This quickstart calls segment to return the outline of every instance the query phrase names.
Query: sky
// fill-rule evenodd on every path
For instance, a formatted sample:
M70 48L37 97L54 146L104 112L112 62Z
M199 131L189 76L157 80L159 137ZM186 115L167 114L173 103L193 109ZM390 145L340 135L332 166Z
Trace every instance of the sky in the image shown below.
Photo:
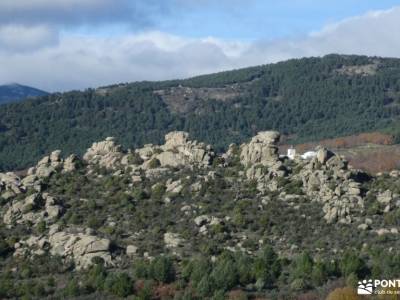
M181 78L250 66L277 62L291 58L321 56L332 53L400 57L400 0L274 0L142 0L0 0L0 84L17 83L29 85L52 92L101 86L124 82Z

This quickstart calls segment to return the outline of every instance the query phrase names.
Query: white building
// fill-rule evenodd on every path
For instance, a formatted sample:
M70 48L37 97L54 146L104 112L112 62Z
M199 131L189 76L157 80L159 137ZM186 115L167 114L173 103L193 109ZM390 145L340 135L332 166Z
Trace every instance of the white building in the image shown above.
M287 157L292 160L295 158L296 154L296 149L292 148L294 147L292 145L287 151Z
M317 153L318 152L313 151L309 151L307 152L306 152L303 154L301 156L302 159L311 159L315 157L316 157Z

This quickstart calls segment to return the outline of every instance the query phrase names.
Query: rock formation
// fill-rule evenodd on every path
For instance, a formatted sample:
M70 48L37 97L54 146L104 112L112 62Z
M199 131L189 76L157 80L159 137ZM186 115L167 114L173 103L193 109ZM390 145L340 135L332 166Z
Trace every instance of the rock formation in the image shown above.
M20 226L34 227L44 224L41 235L36 234L20 239L14 246L14 256L56 255L73 262L78 269L90 267L95 257L104 261L106 266L112 266L120 261L123 255L128 257L144 255L137 243L141 240L131 233L131 237L118 246L122 251L115 252L107 235L120 222L127 222L116 215L102 220L107 227L98 233L85 226L81 228L63 221L71 207L70 199L56 195L46 190L54 175L57 180L68 172L86 176L96 183L103 177L102 171L108 174L107 184L118 186L120 178L126 186L126 190L120 190L117 198L109 197L107 192L97 195L102 206L107 208L107 203L122 203L136 209L138 202L153 196L162 210L177 206L177 219L167 223L167 227L180 222L198 238L205 238L217 233L227 240L232 239L227 249L242 249L243 239L234 232L229 234L223 231L225 226L232 226L232 217L218 214L219 206L210 211L216 194L206 200L204 205L198 205L195 201L220 181L231 189L235 189L236 196L232 194L232 203L243 200L251 201L249 205L255 203L260 210L267 210L272 201L280 201L297 211L303 203L314 204L322 214L320 218L327 226L338 223L342 226L355 226L356 230L381 235L398 233L396 227L382 228L373 219L365 217L366 201L376 201L377 206L385 215L400 206L399 193L387 187L378 190L366 191L365 186L368 175L359 170L352 169L345 159L324 148L317 149L316 155L307 160L297 157L292 161L279 157L277 144L280 137L279 132L267 131L259 133L248 142L240 146L230 145L228 152L218 157L209 145L190 140L186 132L172 132L166 135L164 145L146 145L139 149L125 151L111 138L93 144L83 156L83 162L76 154L63 159L60 151L55 151L42 159L24 175L19 176L14 173L0 173L1 220L10 229ZM165 228L159 228L155 231L163 243L163 247L174 254L181 255L185 248L190 235ZM399 178L398 172L392 172L389 176L393 181ZM236 212L236 222L240 222L241 213ZM96 165L104 168L99 174ZM98 199L92 199L94 208ZM250 194L248 186L254 187ZM85 203L85 199L74 200ZM147 215L140 215L144 220ZM57 223L64 224L62 228Z

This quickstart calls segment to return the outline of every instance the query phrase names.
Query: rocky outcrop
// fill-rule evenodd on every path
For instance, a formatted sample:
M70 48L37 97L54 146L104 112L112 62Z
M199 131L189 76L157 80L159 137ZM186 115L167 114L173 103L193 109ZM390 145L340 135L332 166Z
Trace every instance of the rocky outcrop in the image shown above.
M280 138L280 134L275 131L264 131L266 132L261 132L251 139L250 143L241 145L240 150L240 162L247 168L246 173L247 179L256 180L258 184L257 189L262 193L269 191L277 190L277 184L275 180L276 178L286 176L287 171L279 157L277 143ZM233 155L231 154L227 156Z
M45 194L36 193L28 196L22 200L14 200L8 204L8 207L3 217L3 223L10 226L14 224L22 224L28 222L35 224L39 223L41 221L45 221L49 223L58 219L58 218L63 212L63 207L58 204L57 200L53 197L45 193Z
M41 179L49 178L52 175L57 172L71 172L76 170L79 164L80 160L76 155L71 155L64 160L61 156L61 150L56 150L49 155L44 157L38 162L36 166L29 169L26 176L23 180L24 186L36 186L36 190L40 190Z
M251 139L250 143L241 145L240 161L246 166L252 166L250 165L260 164L264 166L272 166L277 163L279 159L278 148L276 145L280 138L280 134L275 131L264 131L266 132L261 132Z
M301 167L299 174L292 177L303 182L303 190L308 197L314 201L319 202L323 204L323 210L325 214L324 218L329 223L335 222L348 223L352 222L351 216L356 212L361 212L364 208L364 204L362 196L361 182L357 182L358 178L362 178L359 170L353 170L348 168L348 163L341 157L324 148L317 150L317 155L308 161L298 162Z
M35 211L41 206L42 199L39 194L32 194L23 200L17 201L15 200L10 203L6 212L4 215L3 220L4 224L11 225L15 223L19 224L24 222L29 221L33 222L34 224L39 222L43 217L40 215L36 215Z
M92 145L86 152L83 157L84 160L90 164L98 164L103 167L110 169L114 168L120 164L123 154L121 151L121 146L115 143L115 138L109 137L105 140L100 142L94 143Z
M65 159L63 166L63 171L66 172L71 172L76 170L80 162L80 159L75 155L73 154L69 156Z
M71 231L59 231L59 226L57 225L50 226L49 235L37 236L31 236L26 240L19 241L15 246L16 252L15 250L14 256L23 256L44 255L49 252L50 254L59 256L65 260L73 261L77 270L87 268L94 264L93 258L101 258L104 262L105 266L112 266L112 259L110 251L110 241L84 232L73 232L73 229L68 229Z
M7 200L25 191L25 188L22 183L20 178L14 173L10 172L6 173L0 173L0 195L3 199Z
M96 236L83 233L77 233L75 234L63 231L53 233L49 238L50 248L51 246L50 253L53 255L57 255L67 259L72 259L75 263L77 269L87 268L93 264L93 258L98 257L104 260L105 265L109 266L112 264L110 250L110 241L107 239L100 238Z
M196 165L202 167L210 165L215 155L212 150L211 146L195 141L190 141L188 133L176 131L170 133L165 136L165 144L160 148L164 151L156 156L162 167L163 166L176 167L188 165Z
M46 156L41 160L39 161L36 167L32 173L36 175L37 177L42 178L48 178L60 168L62 167L61 150L57 150L53 152L48 156Z
M164 234L164 239L165 247L168 248L175 248L179 247L183 245L184 241L180 236L181 235L174 233L168 232Z

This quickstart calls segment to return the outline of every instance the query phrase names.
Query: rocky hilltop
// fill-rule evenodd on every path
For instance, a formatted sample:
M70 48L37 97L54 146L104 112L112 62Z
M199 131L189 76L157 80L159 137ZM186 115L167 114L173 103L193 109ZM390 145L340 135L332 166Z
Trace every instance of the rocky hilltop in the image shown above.
M361 275L361 270L355 269L348 273L340 268L327 274L318 285L292 276L290 260L294 260L303 252L310 256L311 263L339 260L348 251L355 251L364 257L365 268L373 263L372 251L392 252L399 246L400 184L400 173L396 171L374 177L360 170L353 169L344 158L324 148L318 148L315 155L307 160L297 156L293 159L279 156L277 145L281 135L273 130L256 134L248 143L240 145L231 144L227 152L217 156L210 145L190 140L187 132L171 132L165 136L165 145L148 144L139 149L125 150L111 137L93 144L81 158L73 154L63 159L61 151L55 151L42 159L24 175L19 176L12 172L0 174L1 252L3 270L9 270L15 284L22 280L18 275L25 266L41 259L58 261L60 269L51 271L60 279L70 271L82 274L99 265L106 269L128 272L135 279L152 277L138 274L137 269L142 263L158 261L160 257L168 257L175 269L183 268L188 260L201 256L208 257L216 265L221 255L246 255L251 262L267 245L282 262L280 268L283 279L259 277L256 273L219 290L226 292L234 288L245 289L251 294L273 290L306 290L327 284L330 280ZM178 272L175 276L192 284L194 279ZM66 289L64 278L55 286ZM40 278L49 274L35 274Z

